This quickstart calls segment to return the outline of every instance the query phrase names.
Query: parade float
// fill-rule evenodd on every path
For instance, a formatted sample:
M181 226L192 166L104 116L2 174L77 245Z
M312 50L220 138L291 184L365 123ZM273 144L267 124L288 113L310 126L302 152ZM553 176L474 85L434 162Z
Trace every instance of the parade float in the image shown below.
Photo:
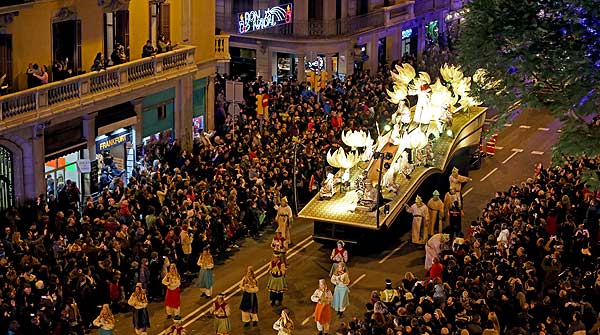
M455 166L467 172L470 155L479 146L482 128L485 120L485 108L469 94L472 80L478 80L479 73L472 78L465 76L459 67L445 65L440 68L440 77L433 80L427 72L417 72L410 64L400 64L391 72L393 86L387 90L388 98L397 107L391 118L391 124L385 125L383 131L379 131L375 140L369 132L359 131L342 132L342 141L346 146L327 153L327 163L338 172L328 174L322 183L318 194L300 211L299 217L314 221L314 239L319 240L343 240L356 243L373 233L388 229L395 222L405 205L417 194L426 189L432 188L447 189L447 185L442 185L433 177L444 175Z

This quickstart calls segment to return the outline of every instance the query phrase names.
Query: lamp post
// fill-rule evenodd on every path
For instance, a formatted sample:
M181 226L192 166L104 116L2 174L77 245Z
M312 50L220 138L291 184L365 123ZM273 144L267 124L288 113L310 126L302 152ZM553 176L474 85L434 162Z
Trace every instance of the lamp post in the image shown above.
M380 210L382 194L381 187L382 177L383 171L383 167L386 166L389 168L389 163L384 162L393 158L392 154L388 152L386 153L376 152L373 157L379 161L378 178L377 190L376 211L376 221L377 227L379 230L380 222Z

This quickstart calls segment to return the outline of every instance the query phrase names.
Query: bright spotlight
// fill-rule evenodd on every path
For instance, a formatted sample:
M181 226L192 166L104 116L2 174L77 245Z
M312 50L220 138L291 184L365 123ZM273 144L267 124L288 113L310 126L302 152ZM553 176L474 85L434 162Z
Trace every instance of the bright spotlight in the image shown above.
M449 137L453 137L453 131L450 129L449 128L446 132L446 133Z
M388 124L384 126L384 131L388 132L389 131L391 130L391 126Z

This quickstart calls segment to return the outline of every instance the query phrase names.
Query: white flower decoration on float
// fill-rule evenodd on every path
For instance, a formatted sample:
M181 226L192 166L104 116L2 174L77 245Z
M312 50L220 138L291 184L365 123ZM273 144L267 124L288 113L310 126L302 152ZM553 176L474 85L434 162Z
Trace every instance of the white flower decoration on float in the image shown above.
M340 147L332 155L331 151L328 151L327 156L327 162L332 166L337 168L341 168L345 170L342 176L342 182L347 182L350 178L350 169L356 165L360 160L361 156L356 151L348 153L345 153L344 149Z
M342 132L342 141L354 150L361 147L366 147L369 143L373 143L373 139L371 137L370 133L361 130L359 131L354 131Z

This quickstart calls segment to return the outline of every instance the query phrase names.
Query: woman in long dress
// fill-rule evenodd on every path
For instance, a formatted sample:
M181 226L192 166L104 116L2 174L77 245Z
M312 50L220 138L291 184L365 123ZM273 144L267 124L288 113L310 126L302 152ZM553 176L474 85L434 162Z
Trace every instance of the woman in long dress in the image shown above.
M283 298L284 293L287 289L287 283L285 278L287 267L280 257L274 255L269 265L269 269L270 277L267 284L267 287L270 293L271 306L277 305L281 305Z
M259 289L258 286L258 281L255 276L252 266L248 266L247 271L242 280L240 287L243 293L241 302L240 307L242 314L242 322L244 323L244 327L249 327L251 321L254 327L258 325L258 304L257 293Z
M197 264L200 268L199 274L196 286L201 289L201 297L211 298L212 294L212 290L214 283L214 277L212 269L214 268L214 262L209 247L205 247L203 251L198 260Z
M322 335L323 333L328 334L331 321L331 305L333 298L333 294L329 289L325 280L320 278L319 283L319 287L315 291L311 297L311 301L316 303L314 317L319 335Z
M179 316L180 312L180 303L181 305L180 292L181 278L178 272L175 264L170 264L168 272L162 280L162 284L167 287L164 304L166 309L167 318L171 319L170 318L174 316Z
M336 270L338 262L342 262L346 264L348 261L348 253L346 249L344 248L346 244L342 241L340 239L337 243L336 248L332 250L332 252L330 258L333 262L329 275L331 277Z
M277 335L292 335L293 333L294 328L294 324L290 317L289 316L289 310L285 307L281 312L280 317L273 325L273 329L277 331Z
M349 290L348 286L350 282L350 279L344 262L339 262L336 271L331 277L331 281L335 286L332 305L333 309L336 310L339 317L342 317L345 310L349 304Z
M134 291L128 300L128 304L134 308L133 315L133 324L136 334L144 335L147 334L147 329L150 328L150 324L149 315L147 309L148 301L145 290L143 290L141 283L137 283Z
M98 317L93 321L93 325L99 327L98 335L113 335L113 331L115 324L115 319L110 309L108 304L104 304Z
M277 214L275 219L278 225L277 231L280 231L287 242L289 247L292 245L291 232L291 225L293 222L293 213L291 208L288 204L288 200L287 197L282 197L280 205L277 210Z
M231 330L231 326L230 322L229 317L231 313L229 305L225 302L224 298L224 294L219 293L215 301L212 305L210 311L214 318L214 326L216 335L229 335Z
M449 234L443 234L439 233L432 236L427 242L425 248L426 255L425 262L425 269L428 270L430 269L433 263L433 258L438 257L442 249L443 245L449 241Z

